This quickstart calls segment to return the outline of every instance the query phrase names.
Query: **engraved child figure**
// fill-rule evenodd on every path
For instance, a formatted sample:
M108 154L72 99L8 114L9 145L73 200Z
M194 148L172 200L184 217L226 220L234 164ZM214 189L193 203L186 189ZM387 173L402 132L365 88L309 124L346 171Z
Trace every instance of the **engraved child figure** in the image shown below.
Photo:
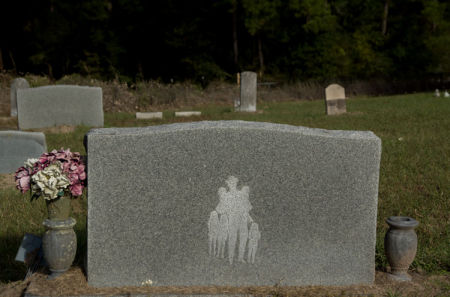
M255 257L257 249L259 239L261 238L261 234L259 230L259 227L257 223L253 222L251 225L249 234L248 251L248 257L247 262L253 264L255 261Z
M221 187L218 192L220 201L215 211L221 215L226 214L228 218L228 258L231 265L233 262L234 256L238 234L239 234L238 261L245 262L244 255L248 238L248 224L253 222L248 212L252 209L249 199L249 187L245 186L240 190L237 189L237 185L238 179L231 175L226 181L229 189L228 192L225 188Z
M228 237L228 226L229 222L228 218L226 214L222 214L220 217L219 222L218 243L218 251L216 256L222 258L224 258L225 249L225 245Z
M212 211L210 214L210 218L208 222L209 238L209 254L213 256L215 255L219 232L219 220L218 215L216 211Z

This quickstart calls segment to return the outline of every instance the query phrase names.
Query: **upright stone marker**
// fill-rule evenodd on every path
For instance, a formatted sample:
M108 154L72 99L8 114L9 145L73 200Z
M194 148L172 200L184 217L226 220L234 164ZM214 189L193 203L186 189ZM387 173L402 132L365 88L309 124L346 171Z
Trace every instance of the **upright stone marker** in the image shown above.
M256 112L257 90L257 74L253 72L241 72L240 93L240 104L237 110L244 112Z
M11 117L16 117L17 115L17 91L18 89L22 89L29 88L29 84L26 79L22 78L17 78L12 81L10 91L11 104L10 113Z
M45 134L37 132L7 131L0 131L0 173L14 173L19 167L23 166L24 162L29 158L37 158L46 151L46 147Z
M82 125L99 127L103 127L104 119L102 97L102 89L98 87L77 86L69 85L58 85L56 86L46 86L42 87L18 90L17 94L18 106L18 119L19 129L26 129L41 128L65 125L73 126Z
M326 110L328 115L337 115L339 114L346 113L346 112L345 89L341 86L337 84L330 84L325 90L326 106Z
M220 121L177 124L138 128L112 128L91 130L86 137L88 157L88 234L87 273L89 284L93 286L131 286L149 284L156 286L225 285L236 286L259 285L342 285L372 283L374 279L377 202L381 140L371 132L347 131L331 131L276 124L238 121Z

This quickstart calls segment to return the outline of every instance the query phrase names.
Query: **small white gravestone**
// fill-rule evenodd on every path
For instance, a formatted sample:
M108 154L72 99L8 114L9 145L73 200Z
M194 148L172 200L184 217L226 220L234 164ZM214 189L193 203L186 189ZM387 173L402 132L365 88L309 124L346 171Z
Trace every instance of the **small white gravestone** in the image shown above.
M240 79L240 99L238 102L239 105L236 109L236 111L247 112L256 112L257 90L257 73L253 72L246 71L241 73Z
M17 78L12 81L10 91L10 98L11 103L10 116L12 117L16 117L17 115L17 90L20 89L25 89L30 87L29 84L26 79L22 78Z
M450 95L447 91L447 89L444 93L444 97L447 97L445 98L450 97Z
M327 115L336 115L344 113L346 113L346 112L345 89L341 86L337 84L331 84L325 89L326 109Z
M200 116L201 114L201 112L199 111L186 111L184 112L175 112L175 117L183 117L196 116Z
M440 97L440 93L439 89L436 89L435 92L435 97Z
M136 112L136 119L162 119L163 117L163 113L161 112Z

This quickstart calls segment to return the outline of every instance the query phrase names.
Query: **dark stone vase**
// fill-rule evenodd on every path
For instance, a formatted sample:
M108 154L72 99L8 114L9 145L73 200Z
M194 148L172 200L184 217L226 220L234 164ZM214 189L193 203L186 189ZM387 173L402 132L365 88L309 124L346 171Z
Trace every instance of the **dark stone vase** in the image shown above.
M418 226L419 222L412 218L399 216L391 216L386 221L390 228L386 234L385 239L385 252L391 268L391 272L390 277L395 280L404 281L410 281L411 279L407 272L410 265L415 257L417 249L417 236L414 230L414 228Z
M76 223L75 219L71 218L64 220L52 220L46 219L43 224L48 229L44 234L42 241L42 246L44 254L44 258L48 265L51 273L48 279L53 279L70 268L75 257L77 246L77 242L76 235L73 229L73 227Z

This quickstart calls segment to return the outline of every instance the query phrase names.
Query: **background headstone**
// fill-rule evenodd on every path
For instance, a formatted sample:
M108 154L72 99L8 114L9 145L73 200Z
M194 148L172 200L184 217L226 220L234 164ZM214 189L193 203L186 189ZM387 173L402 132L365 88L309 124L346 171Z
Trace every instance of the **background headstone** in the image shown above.
M346 113L346 112L345 89L341 86L337 84L331 84L325 89L326 109L328 115L336 115L344 113Z
M163 117L163 113L161 112L136 112L136 119L162 119Z
M247 112L256 112L257 92L257 74L253 72L241 72L240 93L240 105L237 109L238 111Z
M0 131L0 173L14 173L19 167L23 166L24 162L29 158L37 158L47 150L46 145L45 134L38 132L8 131Z
M150 283L154 286L225 285L237 286L258 285L340 285L373 283L375 270L375 250L378 183L381 142L372 132L346 131L332 131L275 124L238 121L219 121L164 125L141 128L121 128L93 129L86 136L89 184L88 191L88 235L87 274L89 284L93 286L137 286Z
M175 117L183 117L196 116L200 116L201 114L201 112L199 111L181 111L179 112L175 112Z
M11 106L10 113L11 117L16 117L17 115L17 91L18 89L22 89L29 88L29 84L26 79L22 78L17 78L12 81L10 90Z
M55 86L48 86L26 89L21 89L17 90L18 118L19 129L25 129L42 128L66 125L73 126L82 125L98 127L102 127L104 122L103 106L102 99L102 89L98 87L94 87L67 85L57 85Z

